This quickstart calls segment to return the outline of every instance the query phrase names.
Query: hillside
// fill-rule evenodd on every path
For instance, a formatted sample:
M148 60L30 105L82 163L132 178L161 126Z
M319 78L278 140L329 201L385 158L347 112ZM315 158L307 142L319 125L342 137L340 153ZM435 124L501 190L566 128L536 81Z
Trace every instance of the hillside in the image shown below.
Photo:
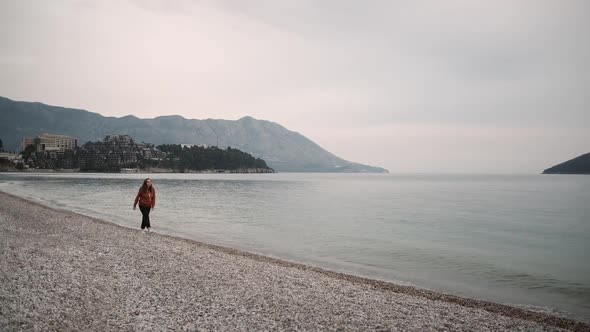
M543 171L543 174L590 174L590 153L587 153L570 160L554 166Z
M291 131L274 122L245 117L238 120L196 119L189 119L179 116L163 116L152 119L141 119L130 115L119 118L109 117L79 109L73 109L47 105L34 102L20 102L0 97L0 137L4 142L5 149L18 150L23 137L32 137L46 132L77 137L80 143L101 140L105 135L118 134L127 134L139 140L155 144L196 144L217 145L222 148L230 147L242 150L266 161L270 167L278 171L303 172L388 172L384 169L346 161L334 155L299 133Z

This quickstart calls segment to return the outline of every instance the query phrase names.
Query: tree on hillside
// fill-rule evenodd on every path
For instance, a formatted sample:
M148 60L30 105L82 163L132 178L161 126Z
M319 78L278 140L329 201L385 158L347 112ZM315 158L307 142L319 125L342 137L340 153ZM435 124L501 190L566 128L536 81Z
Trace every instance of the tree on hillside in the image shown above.
M0 151L3 151L3 143L1 138L0 141Z
M167 156L160 166L167 167L181 171L190 170L233 170L249 168L253 168L270 169L262 159L256 158L249 154L233 148L228 147L225 151L215 146L211 147L194 146L190 147L173 144L166 144L156 147L161 151L166 152Z
M29 158L31 154L33 154L36 150L36 146L31 144L26 146L25 150L22 151L21 154L22 155L24 159Z

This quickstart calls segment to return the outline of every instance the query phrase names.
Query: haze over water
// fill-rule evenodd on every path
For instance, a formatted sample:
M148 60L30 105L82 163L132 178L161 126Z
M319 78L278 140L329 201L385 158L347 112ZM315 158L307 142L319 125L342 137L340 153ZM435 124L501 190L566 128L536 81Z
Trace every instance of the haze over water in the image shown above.
M544 310L565 311L584 321L590 321L590 205L590 176L482 175L293 174L282 173L264 175L150 174L158 191L158 204L152 215L152 225L156 231L227 246L358 275L415 285L454 294L506 303L539 307ZM134 197L145 174L76 174L0 174L0 190L35 200L51 206L71 210L139 229L141 214L131 209Z

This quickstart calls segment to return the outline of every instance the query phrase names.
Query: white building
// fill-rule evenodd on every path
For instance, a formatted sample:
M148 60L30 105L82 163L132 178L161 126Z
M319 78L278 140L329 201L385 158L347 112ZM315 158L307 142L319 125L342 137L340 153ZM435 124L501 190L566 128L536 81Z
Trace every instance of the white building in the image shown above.
M69 136L61 135L56 135L45 133L33 139L35 144L38 152L43 151L50 151L63 152L67 150L74 150L77 146L77 139Z

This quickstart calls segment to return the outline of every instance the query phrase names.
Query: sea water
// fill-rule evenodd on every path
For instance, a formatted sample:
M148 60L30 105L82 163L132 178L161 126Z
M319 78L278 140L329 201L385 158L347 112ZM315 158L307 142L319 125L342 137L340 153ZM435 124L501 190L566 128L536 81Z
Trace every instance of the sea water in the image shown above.
M157 206L151 215L153 229L159 232L231 247L356 275L413 285L462 296L488 300L566 315L590 322L590 176L564 175L493 175L323 174L286 173L272 174L54 174L4 173L0 176L0 190L55 207L74 211L138 229L142 220L139 210L132 211L132 203L144 177L151 177L157 190Z

